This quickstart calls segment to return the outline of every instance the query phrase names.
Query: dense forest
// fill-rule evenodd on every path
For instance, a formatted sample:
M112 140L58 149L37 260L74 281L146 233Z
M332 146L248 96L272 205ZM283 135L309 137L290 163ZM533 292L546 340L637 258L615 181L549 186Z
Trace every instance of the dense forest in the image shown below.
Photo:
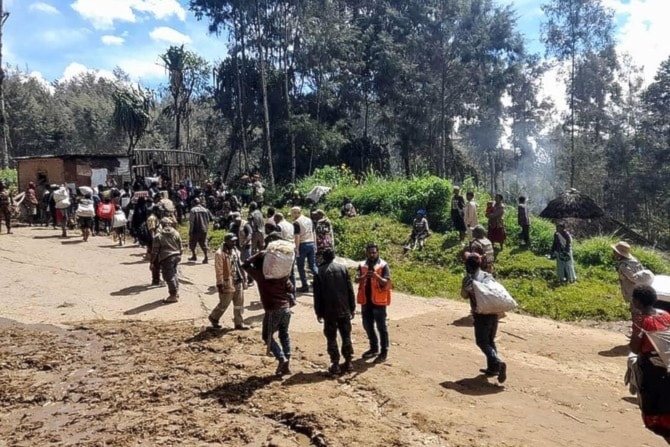
M166 70L166 84L155 91L131 83L127 74L117 68L114 81L89 74L45 86L18 69L6 67L4 85L11 156L58 153L123 153L135 147L178 148L206 153L210 169L231 178L241 172L259 170L270 186L290 183L324 165L345 164L360 175L372 171L391 176L438 175L459 183L468 178L487 190L504 192L509 200L523 192L537 208L556 194L573 186L593 198L612 216L656 239L670 232L670 57L660 66L654 80L644 85L640 68L633 65L627 55L616 52L614 15L600 0L546 0L541 31L544 54L530 53L516 23L517 11L491 0L190 0L190 10L222 40L221 61L206 61L184 47L171 47L158 57ZM541 82L548 69L558 67L566 87L567 113L541 94Z

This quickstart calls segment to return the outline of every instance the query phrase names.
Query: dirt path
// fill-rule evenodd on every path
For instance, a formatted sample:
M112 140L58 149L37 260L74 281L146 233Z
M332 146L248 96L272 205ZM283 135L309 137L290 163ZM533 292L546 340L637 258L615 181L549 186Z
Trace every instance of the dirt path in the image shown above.
M444 300L427 300L396 294L390 312L391 355L387 364L376 366L357 360L355 373L336 380L323 373L328 363L321 329L313 317L310 295L301 295L291 325L294 346L293 375L278 382L272 378L273 360L265 356L258 329L242 332L204 331L207 313L216 303L212 265L183 264L182 302L172 306L160 305L166 289L146 287L150 276L139 247L115 248L108 238L93 238L87 243L58 239L56 230L19 227L13 236L0 235L0 367L0 445L83 445L368 446L660 446L665 444L643 428L638 411L622 382L625 366L626 338L619 333L511 314L501 322L498 345L509 366L509 381L502 387L477 375L485 360L474 344L472 330L465 319L468 309L464 303ZM258 326L262 314L254 289L247 294L246 322ZM367 348L358 317L353 331L358 354ZM224 315L229 327L231 315Z

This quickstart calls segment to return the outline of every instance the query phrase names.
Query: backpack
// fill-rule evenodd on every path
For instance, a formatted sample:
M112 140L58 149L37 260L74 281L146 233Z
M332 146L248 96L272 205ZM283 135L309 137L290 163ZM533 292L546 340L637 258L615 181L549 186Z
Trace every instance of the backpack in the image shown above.
M100 218L109 220L113 219L115 210L113 205L112 203L108 203L100 202L102 203L98 204L97 210L97 214Z
M515 309L518 305L503 285L498 282L489 274L485 274L473 279L472 283L475 296L476 308L475 312L481 314L497 314Z

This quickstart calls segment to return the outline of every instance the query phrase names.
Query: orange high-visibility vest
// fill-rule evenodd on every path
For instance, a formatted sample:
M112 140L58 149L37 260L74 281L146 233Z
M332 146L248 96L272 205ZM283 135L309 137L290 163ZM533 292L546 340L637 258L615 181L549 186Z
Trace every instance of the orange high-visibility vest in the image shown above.
M373 279L371 285L372 294L371 298L372 304L382 306L387 306L391 304L391 292L390 281L382 288L380 285L378 280ZM359 266L361 278L358 289L357 302L362 305L366 304L365 285L370 279L366 277L368 270L367 261L362 261ZM380 276L382 276L383 271L387 264L385 261L381 260L375 267L375 272Z

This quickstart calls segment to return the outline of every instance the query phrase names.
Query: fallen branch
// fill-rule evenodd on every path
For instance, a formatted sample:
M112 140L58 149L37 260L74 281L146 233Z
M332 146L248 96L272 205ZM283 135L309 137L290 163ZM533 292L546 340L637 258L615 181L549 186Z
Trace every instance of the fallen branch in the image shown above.
M507 331L503 330L500 331L511 336L518 338L522 340L527 341L527 339L523 337Z

